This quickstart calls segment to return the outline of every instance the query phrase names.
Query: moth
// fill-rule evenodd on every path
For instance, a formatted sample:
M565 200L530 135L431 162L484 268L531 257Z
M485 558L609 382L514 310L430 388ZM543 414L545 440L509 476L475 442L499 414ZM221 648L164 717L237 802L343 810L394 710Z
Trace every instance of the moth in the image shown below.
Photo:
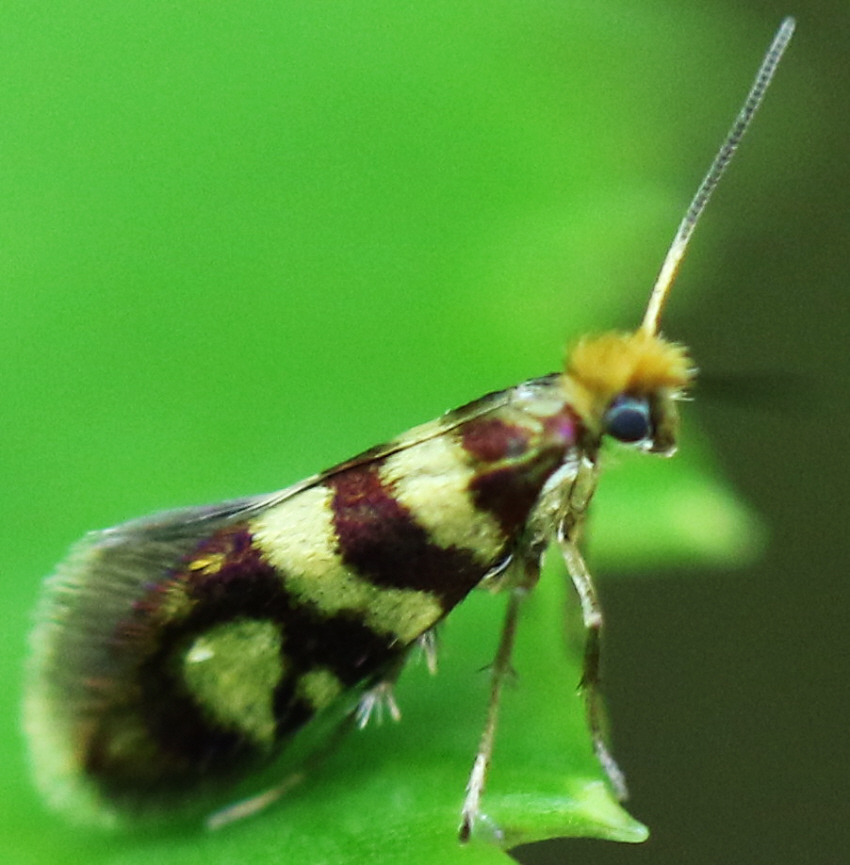
M482 735L461 809L459 839L468 840L482 816L482 799L495 738L500 694L507 675L521 604L539 578L542 554L552 543L559 548L580 601L587 641L581 685L594 749L617 795L625 795L623 777L608 749L601 728L598 677L602 616L591 576L578 547L582 525L598 482L600 447L609 438L649 453L670 456L677 446L677 401L693 381L694 369L685 348L660 336L661 313L694 227L765 93L795 27L787 18L778 31L738 117L679 226L637 331L584 338L573 348L564 370L483 397L283 491L213 505L168 512L92 533L81 542L47 582L33 636L24 715L36 781L50 805L77 821L112 825L204 809L258 773L273 773L268 789L215 812L207 820L217 826L257 810L282 794L303 772L302 753L383 704L393 709L392 685L409 654L477 587L500 588L507 597L506 617L491 671L491 693Z

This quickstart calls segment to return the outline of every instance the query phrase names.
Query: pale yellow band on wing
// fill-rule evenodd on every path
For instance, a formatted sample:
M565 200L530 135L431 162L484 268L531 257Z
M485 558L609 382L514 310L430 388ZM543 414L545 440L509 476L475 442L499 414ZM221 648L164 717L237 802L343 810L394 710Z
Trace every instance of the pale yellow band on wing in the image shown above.
M332 492L320 483L271 508L251 522L250 530L268 561L286 577L285 588L298 600L311 603L328 615L353 611L375 632L396 637L402 643L410 643L444 616L444 610L438 598L427 592L375 586L344 566L336 551L336 533L333 523Z
M381 480L392 492L395 498L411 512L419 525L426 529L432 542L443 548L459 548L469 552L484 565L492 564L497 558L504 545L505 537L497 520L489 513L476 508L469 491L470 482L475 478L475 472L468 464L464 447L447 432L390 455L381 470Z

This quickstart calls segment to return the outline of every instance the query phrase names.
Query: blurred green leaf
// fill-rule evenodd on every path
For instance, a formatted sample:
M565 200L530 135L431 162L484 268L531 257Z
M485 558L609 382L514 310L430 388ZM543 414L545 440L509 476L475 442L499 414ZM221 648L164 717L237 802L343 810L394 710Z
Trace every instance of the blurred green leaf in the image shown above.
M589 541L594 563L602 569L633 570L659 567L670 568L698 563L720 566L740 566L753 561L763 546L765 530L757 516L740 498L725 479L696 430L686 428L682 435L682 450L672 460L656 459L621 448L613 448L604 456L606 467L594 503Z

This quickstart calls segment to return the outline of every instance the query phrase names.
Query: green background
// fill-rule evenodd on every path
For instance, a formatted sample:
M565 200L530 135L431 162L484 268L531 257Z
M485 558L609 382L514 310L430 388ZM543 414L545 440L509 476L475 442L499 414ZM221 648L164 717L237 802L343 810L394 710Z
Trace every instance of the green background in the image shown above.
M669 463L616 457L600 491L591 544L608 618L606 681L619 759L630 774L632 812L653 830L642 847L560 840L520 853L528 861L654 862L833 862L848 845L846 575L848 178L846 63L850 15L841 4L554 2L150 2L6 3L0 41L0 370L0 475L6 626L2 642L0 853L10 862L47 861L148 861L145 841L76 848L30 789L17 722L22 657L39 581L83 532L158 509L279 488L473 397L558 368L564 343L587 330L636 324L664 250L782 15L796 12L800 29L766 106L697 236L666 319L666 332L689 343L706 375L772 373L754 397L741 385L738 402L711 399L708 385L687 412L682 458ZM283 807L226 836L179 840L180 854L215 862L288 860L274 838ZM727 499L726 476L764 518L769 538L759 564L739 528L751 518ZM401 727L367 732L388 748L428 702L415 696ZM438 701L452 684L451 670L421 686ZM499 603L492 602L490 634L498 627ZM692 461L711 441L715 457ZM446 666L465 663L456 649Z

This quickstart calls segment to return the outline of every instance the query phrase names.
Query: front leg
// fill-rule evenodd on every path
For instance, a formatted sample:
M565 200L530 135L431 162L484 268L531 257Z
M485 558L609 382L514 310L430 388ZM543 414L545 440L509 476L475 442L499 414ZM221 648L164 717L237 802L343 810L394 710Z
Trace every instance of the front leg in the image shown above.
M607 775L618 799L622 801L629 796L624 775L614 759L605 741L604 728L604 709L600 687L600 648L603 617L593 580L585 562L575 543L563 528L558 537L560 549L573 584L579 597L586 634L582 675L580 687L585 703L587 721L595 753Z

